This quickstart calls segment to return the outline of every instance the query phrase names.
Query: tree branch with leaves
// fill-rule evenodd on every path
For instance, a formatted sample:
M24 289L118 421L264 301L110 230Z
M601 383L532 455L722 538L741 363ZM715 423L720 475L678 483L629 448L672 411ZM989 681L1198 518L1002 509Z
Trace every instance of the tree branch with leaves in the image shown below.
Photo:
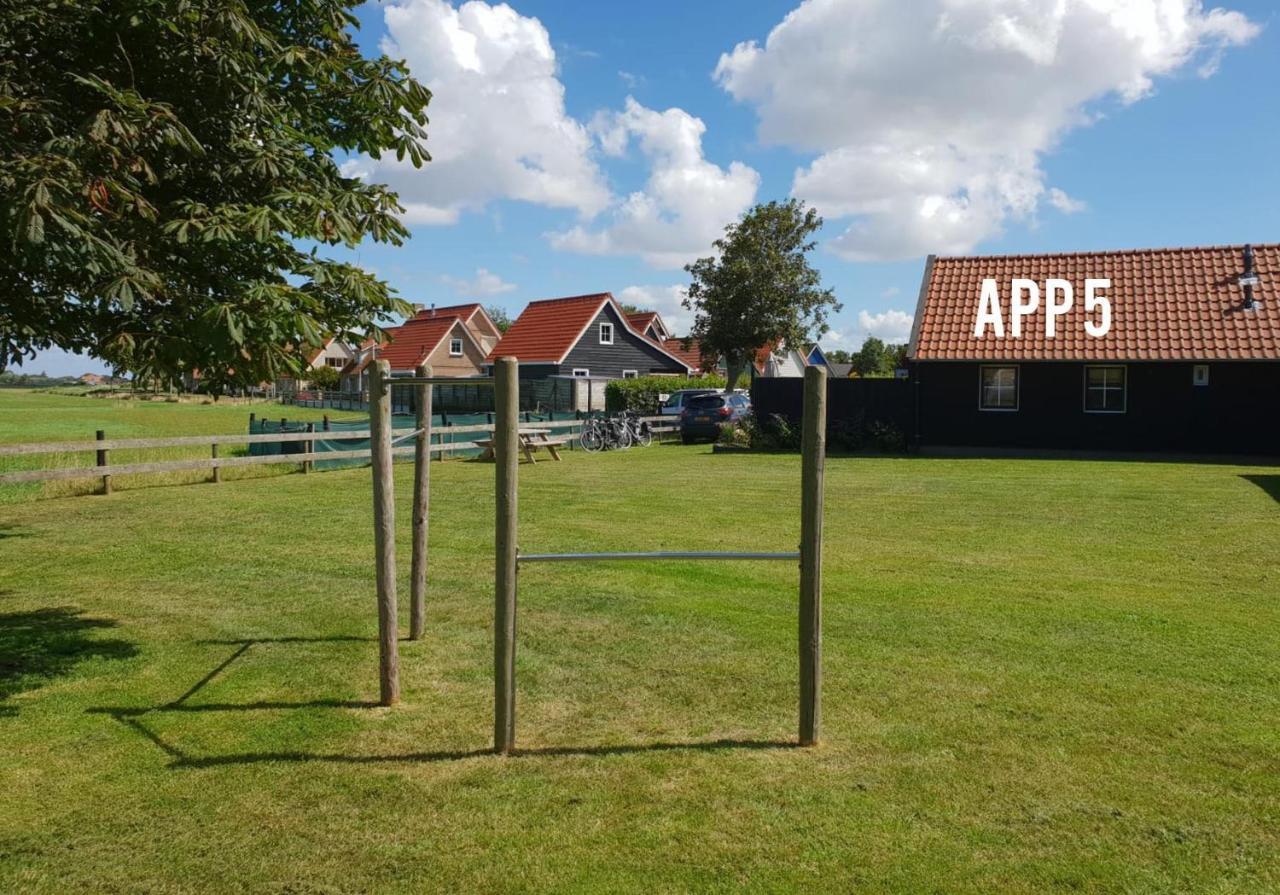
M330 335L355 341L393 314L410 312L387 284L355 265L324 257L324 246L354 247L366 237L398 245L408 236L394 192L343 174L334 153L394 153L418 166L430 159L424 147L430 92L411 78L403 62L362 56L353 41L355 0L286 0L272 4L224 0L130 0L106 4L83 0L33 0L9 8L0 22L0 234L9 258L0 267L0 371L52 346L97 355L116 368L171 382L194 368L213 386L250 384L300 372L307 350Z

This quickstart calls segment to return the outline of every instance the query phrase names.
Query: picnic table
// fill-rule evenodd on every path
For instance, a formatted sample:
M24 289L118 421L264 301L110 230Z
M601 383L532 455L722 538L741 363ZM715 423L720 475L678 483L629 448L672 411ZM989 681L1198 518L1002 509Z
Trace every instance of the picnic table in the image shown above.
M564 437L550 438L552 430L548 428L532 427L519 427L518 432L520 448L530 463L537 463L533 453L545 448L555 461L561 460L558 448L570 440ZM480 460L494 460L493 439L484 439L474 442L483 449Z

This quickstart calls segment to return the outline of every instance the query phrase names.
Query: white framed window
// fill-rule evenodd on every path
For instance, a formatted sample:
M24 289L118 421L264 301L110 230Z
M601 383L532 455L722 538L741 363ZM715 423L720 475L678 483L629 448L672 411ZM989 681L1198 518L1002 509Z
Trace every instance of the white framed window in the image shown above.
M340 357L326 357L326 365L330 367L341 369L347 365L348 359Z
M980 382L979 409L986 411L1015 411L1019 409L1020 396L1019 381L1020 370L1018 366L992 366L980 366Z
M449 345L449 355L452 357L459 357L463 355L463 339L459 338L451 338Z
M1209 365L1205 364L1198 364L1193 366L1193 385L1199 387L1207 387L1209 383Z
M603 345L612 345L614 342L614 324L607 322L602 322L599 327L599 343Z
M1127 402L1127 367L1115 365L1087 365L1084 370L1084 412L1089 413L1125 413Z
M622 379L631 379L638 378L638 370L622 370Z
M590 373L588 368L574 368L572 371L572 375L575 377L589 377Z

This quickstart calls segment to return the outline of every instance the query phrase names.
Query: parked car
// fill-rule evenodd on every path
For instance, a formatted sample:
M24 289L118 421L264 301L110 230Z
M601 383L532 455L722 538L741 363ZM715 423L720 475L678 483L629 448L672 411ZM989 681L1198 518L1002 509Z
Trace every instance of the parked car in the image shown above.
M691 397L700 395L715 394L719 390L712 388L695 388L676 391L665 398L659 409L660 415L681 415Z
M742 395L713 393L693 396L686 402L686 406L681 415L681 436L684 444L690 444L699 439L715 440L719 435L722 426L727 423L733 423L750 413L751 406L748 398Z

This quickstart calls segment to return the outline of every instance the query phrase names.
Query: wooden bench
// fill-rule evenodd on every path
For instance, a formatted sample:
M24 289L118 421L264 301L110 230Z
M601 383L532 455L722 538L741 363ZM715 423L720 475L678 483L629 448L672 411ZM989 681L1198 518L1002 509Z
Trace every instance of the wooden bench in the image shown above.
M522 428L518 431L520 447L526 458L531 463L537 463L533 453L544 447L555 461L561 460L558 448L568 443L570 439L563 437L551 438L549 429L542 429ZM494 460L493 439L476 440L475 444L483 448L480 460Z

